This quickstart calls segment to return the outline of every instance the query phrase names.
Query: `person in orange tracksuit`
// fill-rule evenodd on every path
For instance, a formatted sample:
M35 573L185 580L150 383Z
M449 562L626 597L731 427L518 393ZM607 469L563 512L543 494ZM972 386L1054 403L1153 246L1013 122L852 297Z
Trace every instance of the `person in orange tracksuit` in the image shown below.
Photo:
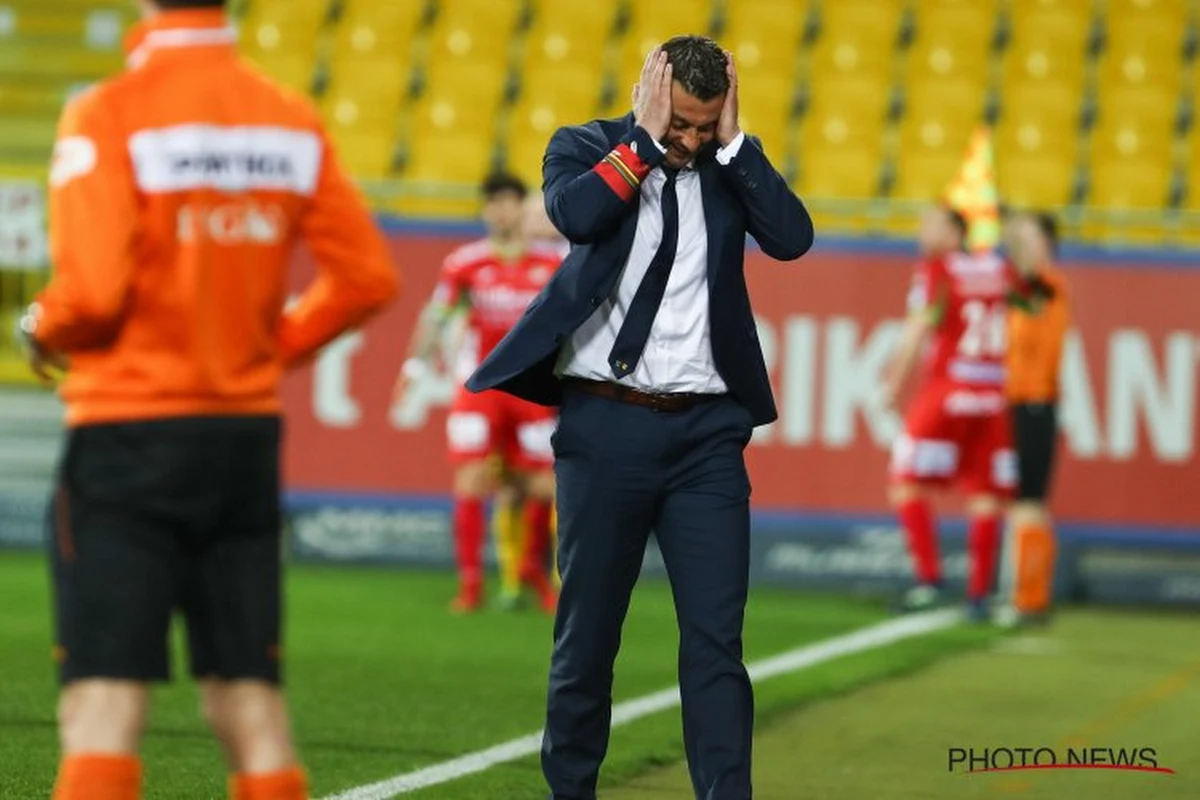
M1044 616L1051 609L1056 543L1047 502L1057 443L1057 404L1059 393L1059 364L1070 316L1068 283L1063 273L1054 265L1057 249L1057 224L1052 216L1041 213L1019 213L1008 222L1006 236L1015 261L1042 286L1041 300L1032 307L1013 307L1009 313L1006 362L1007 388L1018 461L1018 491L1009 513L1009 556L1005 569L1010 591L1011 610L1020 618Z
M141 794L140 743L151 683L169 680L168 627L176 609L187 622L191 673L199 682L204 714L221 743L230 769L229 795L240 800L298 800L307 796L307 776L294 752L281 685L280 381L286 369L306 362L321 346L367 319L395 297L400 279L362 198L340 166L314 109L240 60L220 0L144 0L145 20L129 35L129 70L73 99L63 112L50 173L51 252L56 274L19 323L30 361L43 378L62 365L68 434L50 514L62 753L54 800L133 800ZM317 263L318 277L286 312L288 265L299 241L305 242Z

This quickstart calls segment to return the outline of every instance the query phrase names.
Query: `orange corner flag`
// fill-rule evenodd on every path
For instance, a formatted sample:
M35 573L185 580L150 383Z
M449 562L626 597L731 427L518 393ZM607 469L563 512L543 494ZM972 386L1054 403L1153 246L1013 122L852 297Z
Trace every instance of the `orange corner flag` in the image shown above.
M944 198L948 205L964 215L969 225L968 243L969 249L976 252L994 249L999 244L998 193L996 187L993 144L990 130L985 126L981 126L974 132L968 145L964 160L958 175L948 188Z

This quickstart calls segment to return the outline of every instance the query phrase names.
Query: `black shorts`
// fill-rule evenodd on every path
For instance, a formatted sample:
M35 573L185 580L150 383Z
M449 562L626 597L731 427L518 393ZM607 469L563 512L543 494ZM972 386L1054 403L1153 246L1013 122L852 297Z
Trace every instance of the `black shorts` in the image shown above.
M1013 432L1017 456L1019 478L1016 499L1042 501L1046 499L1055 460L1057 437L1057 409L1053 403L1026 403L1014 405L1012 409Z
M281 575L280 422L278 417L192 418L83 426L69 431L49 516L49 541L53 564L57 659L63 684L79 678L118 678L148 682L170 680L169 631L174 612L180 611L186 623L192 675L201 678L280 680Z

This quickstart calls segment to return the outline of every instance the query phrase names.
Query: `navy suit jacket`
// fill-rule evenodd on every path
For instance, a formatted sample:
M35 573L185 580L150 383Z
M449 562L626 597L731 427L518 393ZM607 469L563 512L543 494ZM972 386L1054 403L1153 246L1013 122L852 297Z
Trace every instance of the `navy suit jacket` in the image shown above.
M568 256L519 321L466 382L474 393L494 388L543 405L560 405L563 385L553 372L562 345L613 292L632 247L638 216L639 192L626 201L594 169L620 143L631 146L646 164L657 167L664 157L648 134L629 116L562 128L553 135L544 158L544 198L550 219L573 246ZM767 159L757 139L747 136L735 158L727 166L715 161L716 143L712 143L696 156L706 221L711 344L716 368L734 397L752 412L756 425L767 424L778 417L744 278L745 235L749 232L767 255L782 261L796 260L811 248L814 237L812 221L804 206Z

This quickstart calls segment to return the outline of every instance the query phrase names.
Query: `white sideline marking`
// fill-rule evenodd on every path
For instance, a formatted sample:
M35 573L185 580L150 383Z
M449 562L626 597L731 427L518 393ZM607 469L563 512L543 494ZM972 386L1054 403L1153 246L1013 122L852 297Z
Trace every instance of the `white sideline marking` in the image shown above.
M747 667L751 680L757 683L784 674L795 672L845 656L876 648L952 626L961 619L961 612L954 608L904 616L751 663ZM331 795L322 800L388 800L398 795L449 782L493 767L539 753L543 734L539 732L414 771ZM615 705L612 714L612 727L623 725L652 714L678 706L680 702L679 687L670 688Z

